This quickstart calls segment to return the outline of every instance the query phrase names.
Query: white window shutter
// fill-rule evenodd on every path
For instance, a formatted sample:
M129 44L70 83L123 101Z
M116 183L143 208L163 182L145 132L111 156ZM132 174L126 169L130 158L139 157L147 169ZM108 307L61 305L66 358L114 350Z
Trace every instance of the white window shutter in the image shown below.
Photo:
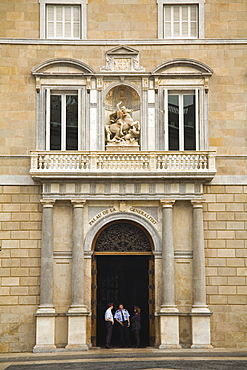
M80 6L71 6L67 5L63 6L59 5L47 5L47 16L46 20L47 24L47 38L75 38L79 39L81 32L80 25L81 27L80 18Z

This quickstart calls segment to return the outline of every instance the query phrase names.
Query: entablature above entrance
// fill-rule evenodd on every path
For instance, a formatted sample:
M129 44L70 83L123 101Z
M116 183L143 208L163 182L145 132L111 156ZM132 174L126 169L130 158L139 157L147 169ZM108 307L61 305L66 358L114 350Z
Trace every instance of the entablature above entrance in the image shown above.
M115 200L120 201L133 200L150 201L155 200L159 201L164 198L168 199L183 200L201 199L203 195L203 182L195 180L196 181L188 181L184 180L178 181L166 181L162 180L156 181L149 181L149 179L140 179L136 181L130 178L126 180L119 181L116 179L112 179L108 181L98 178L97 181L77 181L65 181L62 179L57 179L54 181L45 181L43 184L43 198L49 200L49 199L64 200L82 199L85 200Z

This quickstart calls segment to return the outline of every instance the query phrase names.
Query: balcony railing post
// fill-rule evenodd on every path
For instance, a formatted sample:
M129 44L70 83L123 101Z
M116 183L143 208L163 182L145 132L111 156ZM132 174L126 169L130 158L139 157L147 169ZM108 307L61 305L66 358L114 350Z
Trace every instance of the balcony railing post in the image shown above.
M97 170L97 153L92 153L90 157L91 157L91 165L89 165L89 171L90 169L93 170Z
M31 155L31 170L37 170L38 168L38 153L36 152L32 152Z
M211 170L215 170L215 160L216 156L215 158L215 153L210 153L209 151L208 158L208 169Z
M150 153L149 160L149 168L151 171L155 171L157 168L157 155L154 153Z

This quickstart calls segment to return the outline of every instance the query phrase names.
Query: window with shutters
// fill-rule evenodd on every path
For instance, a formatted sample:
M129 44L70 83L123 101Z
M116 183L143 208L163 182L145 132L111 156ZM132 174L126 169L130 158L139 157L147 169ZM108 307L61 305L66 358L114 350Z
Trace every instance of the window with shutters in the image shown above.
M157 0L158 6L158 37L161 39L189 39L204 38L204 4L205 0L191 0L187 1L179 0Z
M80 6L73 6L47 5L46 10L46 32L47 38L65 38L80 39L80 24L81 26L80 17Z
M198 38L198 9L197 5L173 5L175 6L168 5L164 5L164 38Z
M86 8L87 0L39 0L40 4L40 38L57 39L73 39L73 40L86 38Z

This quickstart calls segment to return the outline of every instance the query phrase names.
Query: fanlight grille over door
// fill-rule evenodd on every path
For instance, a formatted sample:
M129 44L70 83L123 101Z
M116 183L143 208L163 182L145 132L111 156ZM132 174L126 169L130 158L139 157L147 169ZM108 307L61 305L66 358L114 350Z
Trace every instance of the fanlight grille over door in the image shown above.
M95 252L141 252L139 253L147 252L151 252L151 244L149 239L146 233L139 227L131 223L125 222L120 222L118 223L114 223L107 227L102 231L97 239L95 246Z

